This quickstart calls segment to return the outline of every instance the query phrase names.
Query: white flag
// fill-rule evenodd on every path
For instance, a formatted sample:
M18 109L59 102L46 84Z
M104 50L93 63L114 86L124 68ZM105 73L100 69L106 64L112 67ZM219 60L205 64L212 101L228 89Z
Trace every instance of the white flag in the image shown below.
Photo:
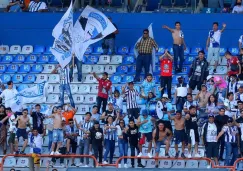
M70 62L72 58L72 54L73 38L72 36L73 32L73 17L72 0L68 9L59 22L55 27L53 30L52 35L55 39L53 45L53 46L51 49L52 54L54 55L61 66L63 68Z
M150 66L150 72L151 74L154 70L155 72L155 62L156 52L155 48L153 48L152 53L152 62ZM154 39L153 31L152 27L152 23L151 23L148 28L149 32L149 37L153 38ZM135 48L134 49L134 53L136 58L138 57L138 50ZM141 41L142 37L140 37L137 41L134 47L135 47L136 47L137 43L139 43Z
M114 26L106 16L101 12L89 6L85 6L87 7L85 8L76 22L74 26L73 38L74 42L74 50L75 54L80 61L82 61L84 53L89 46L90 45L102 39L108 35L116 31L116 29Z

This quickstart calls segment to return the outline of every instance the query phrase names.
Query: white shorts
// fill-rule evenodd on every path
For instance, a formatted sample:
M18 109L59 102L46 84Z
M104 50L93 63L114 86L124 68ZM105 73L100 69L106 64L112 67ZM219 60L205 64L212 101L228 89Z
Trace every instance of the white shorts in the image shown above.
M209 47L208 50L207 60L209 64L210 65L214 65L216 61L218 64L220 57L220 48L217 48Z

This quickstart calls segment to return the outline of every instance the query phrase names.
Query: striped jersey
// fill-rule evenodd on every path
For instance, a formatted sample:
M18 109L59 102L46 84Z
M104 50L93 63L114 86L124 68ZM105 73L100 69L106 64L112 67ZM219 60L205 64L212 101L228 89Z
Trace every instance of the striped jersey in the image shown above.
M132 90L128 89L125 91L125 96L127 105L127 109L129 109L138 108L137 99L139 95L138 91L135 89Z
M31 1L29 5L29 12L38 12L40 10L47 9L47 6L45 2L38 2L36 3L35 1Z
M225 126L221 129L225 132L224 136L225 134L225 142L236 143L237 143L237 139L238 129L236 126L228 127L230 126Z

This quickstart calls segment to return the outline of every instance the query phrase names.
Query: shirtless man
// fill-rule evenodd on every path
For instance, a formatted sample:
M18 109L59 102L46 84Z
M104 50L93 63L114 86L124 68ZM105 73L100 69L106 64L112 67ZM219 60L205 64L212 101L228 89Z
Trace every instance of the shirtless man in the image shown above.
M161 27L168 30L172 33L173 41L173 47L174 61L175 71L176 73L181 72L182 72L182 68L184 60L184 50L186 50L186 45L184 39L184 35L181 29L181 23L177 21L176 23L175 21L175 29L172 29L165 25L164 25ZM179 69L177 64L178 58L178 57L180 58Z
M52 148L51 146L52 152L49 154L52 155L61 155L61 153L59 153L59 149L61 146L64 138L62 122L62 107L60 106L58 107L57 108L57 113L53 114L47 117L52 118L53 118L53 139ZM57 143L56 151L54 153L55 145Z
M182 145L182 151L181 156L182 158L186 158L184 154L185 148L185 142L186 138L185 129L185 120L186 119L182 118L182 114L181 111L177 111L175 117L171 117L170 113L169 115L169 119L172 120L174 120L175 128L174 133L175 149L176 153L175 158L178 158L179 156L178 145L181 141Z
M160 156L159 155L161 145L166 145L165 152L165 157L170 157L168 153L170 145L170 141L172 136L172 132L167 128L165 126L163 122L159 122L157 127L153 132L153 139L154 147L156 150L155 158L156 157ZM158 168L158 160L155 160L156 168Z
M16 134L17 138L16 145L17 148L18 146L19 138L22 137L24 141L24 142L21 152L20 150L20 154L25 154L24 152L26 147L28 143L28 134L26 130L28 125L29 127L30 125L28 114L28 110L26 109L25 108L22 112L23 115L17 117L16 121L18 122L18 126ZM19 151L15 152L18 153L18 152Z

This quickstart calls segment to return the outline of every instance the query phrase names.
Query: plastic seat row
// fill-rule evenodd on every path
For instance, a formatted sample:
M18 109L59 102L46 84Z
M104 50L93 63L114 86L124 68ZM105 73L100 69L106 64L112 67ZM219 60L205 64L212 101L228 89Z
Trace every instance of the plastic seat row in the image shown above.
M1 47L0 54L32 54L30 53L38 54L46 52L46 53L50 53L50 47L45 48L44 46L40 45L34 45L36 46L28 45L24 45L21 49L21 46L19 45L14 45L10 46L6 45L2 45Z

